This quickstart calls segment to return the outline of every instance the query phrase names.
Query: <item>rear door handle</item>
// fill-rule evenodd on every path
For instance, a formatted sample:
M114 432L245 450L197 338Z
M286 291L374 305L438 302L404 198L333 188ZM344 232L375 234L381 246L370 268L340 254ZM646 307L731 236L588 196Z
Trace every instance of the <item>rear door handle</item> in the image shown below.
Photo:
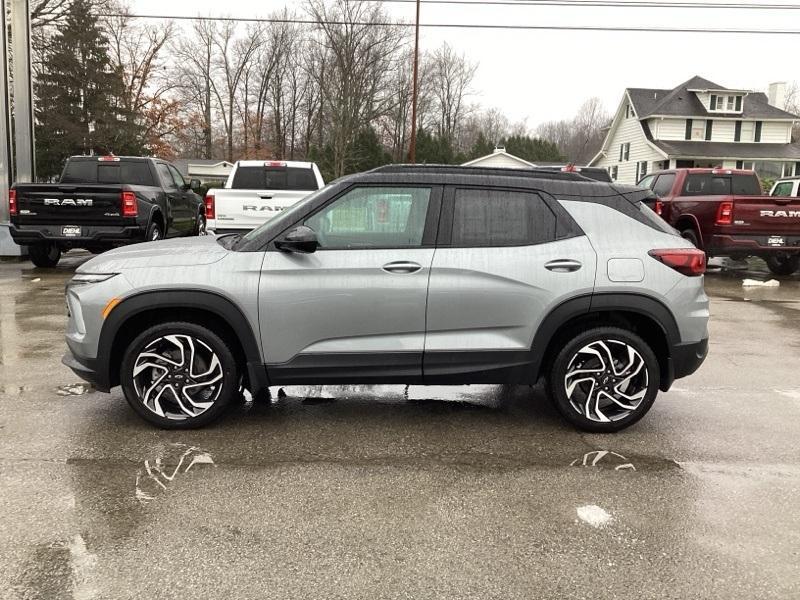
M386 264L381 268L386 272L400 274L410 274L421 270L422 266L417 263L409 261L395 261Z
M556 259L558 260L553 260L545 264L545 268L554 272L573 272L578 270L582 267L582 263L580 261L568 259Z
M273 198L273 195L271 194L259 194L259 198L266 200L268 200Z

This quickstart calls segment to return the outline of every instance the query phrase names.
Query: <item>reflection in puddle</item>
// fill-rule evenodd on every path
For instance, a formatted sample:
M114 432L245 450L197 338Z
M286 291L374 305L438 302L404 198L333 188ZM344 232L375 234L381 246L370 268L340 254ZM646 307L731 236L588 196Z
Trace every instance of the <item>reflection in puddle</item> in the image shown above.
M618 471L627 470L636 470L635 466L622 455L611 451L603 450L599 450L585 453L582 458L576 459L569 466L594 467Z
M56 389L56 394L60 396L78 396L87 394L95 390L92 385L88 383L78 383L76 384L71 384L59 386Z
M154 460L145 460L143 467L136 473L135 496L141 504L146 504L155 499L158 494L166 490L171 483L178 477L186 474L197 465L215 465L214 461L210 454L196 447L183 444L173 444L170 450L164 455L158 457Z

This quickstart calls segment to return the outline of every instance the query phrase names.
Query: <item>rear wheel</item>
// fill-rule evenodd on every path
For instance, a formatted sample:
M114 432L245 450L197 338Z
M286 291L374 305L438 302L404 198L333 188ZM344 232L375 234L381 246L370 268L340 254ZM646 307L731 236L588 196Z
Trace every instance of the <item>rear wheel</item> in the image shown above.
M198 236L203 236L207 235L207 222L204 214L200 214L197 219L193 235Z
M780 276L788 276L798 271L800 267L800 255L796 254L794 255L774 255L766 258L766 262L769 269L773 274Z
M689 240L696 248L700 249L700 245L699 238L695 230L691 228L688 228L681 231L681 236L685 239Z
M41 268L54 268L58 263L61 256L61 250L55 243L49 243L45 244L39 244L33 245L28 248L30 258L34 265Z
M138 415L156 426L167 429L188 429L204 426L219 418L231 404L239 391L240 377L235 359L227 343L212 331L193 323L183 322L169 322L151 327L138 336L125 350L121 367L120 380L126 400Z
M615 432L634 424L649 411L658 392L660 381L659 363L650 346L641 338L630 331L615 327L600 327L577 334L567 341L554 360L548 382L551 399L562 416L579 429L591 432Z
M147 241L156 241L161 239L164 237L163 230L158 222L153 221L148 228L146 236Z

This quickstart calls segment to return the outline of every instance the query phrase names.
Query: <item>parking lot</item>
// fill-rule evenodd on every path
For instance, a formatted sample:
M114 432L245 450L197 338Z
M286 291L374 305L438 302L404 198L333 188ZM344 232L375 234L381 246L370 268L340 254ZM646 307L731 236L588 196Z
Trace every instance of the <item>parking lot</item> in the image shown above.
M705 283L712 300L711 353L702 370L659 397L648 417L617 435L580 434L561 422L539 388L488 386L433 388L395 386L273 390L273 403L243 405L218 424L199 431L170 432L154 429L133 414L117 389L110 395L92 392L63 365L64 283L88 254L75 253L53 270L34 269L29 263L0 262L0 566L0 598L14 598L444 598L800 598L800 384L797 379L800 345L800 278L784 279L778 288L742 288L744 277L768 278L755 261L748 270L711 273Z

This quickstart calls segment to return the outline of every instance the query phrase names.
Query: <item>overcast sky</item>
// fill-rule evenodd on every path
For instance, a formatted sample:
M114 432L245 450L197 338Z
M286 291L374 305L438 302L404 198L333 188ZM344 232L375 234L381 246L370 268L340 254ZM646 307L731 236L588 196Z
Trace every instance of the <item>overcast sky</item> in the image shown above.
M697 34L451 29L422 28L421 49L433 49L445 41L479 64L474 85L473 101L501 109L513 122L524 120L532 128L542 121L571 117L585 98L599 96L610 111L616 108L625 87L673 87L697 74L726 87L765 90L770 82L800 80L797 57L800 46L800 35ZM689 9L585 7L431 5L422 3L421 23L438 23L614 25L654 27L679 27L800 29L800 10ZM266 17L285 6L300 10L303 3L278 0L183 0L168 2L161 0L129 0L132 12L155 14L252 17ZM397 19L413 20L414 4L386 3L387 11ZM770 4L797 4L797 0L769 0ZM768 0L744 0L749 3L764 3Z

